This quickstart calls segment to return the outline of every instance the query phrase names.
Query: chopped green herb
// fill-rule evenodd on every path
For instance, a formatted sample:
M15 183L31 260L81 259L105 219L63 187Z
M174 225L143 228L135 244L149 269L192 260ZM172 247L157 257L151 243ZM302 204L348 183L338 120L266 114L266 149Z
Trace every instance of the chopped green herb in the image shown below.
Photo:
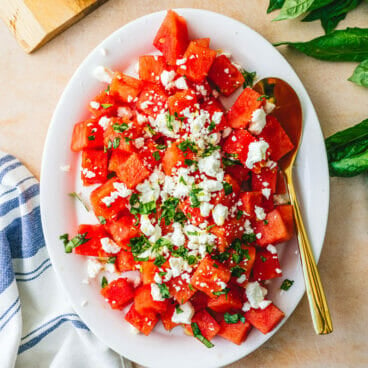
M267 259L265 258L267 257L261 256L260 257L260 258L263 263L266 262Z
M228 252L221 252L223 253L219 253L212 255L211 259L216 260L220 262L220 263L224 263L225 261L229 259L230 255L230 253Z
M216 224L211 224L213 225L209 225L206 229L207 232L211 230L215 225Z
M160 161L161 157L159 151L154 151L152 154L153 158L157 161Z
M210 144L209 144L207 148L204 151L201 156L203 157L207 157L212 155L212 153L220 149L222 147L217 145L217 146Z
M269 222L268 220L267 220L265 220L263 221L266 226Z
M249 233L251 234L244 233L242 236L242 241L245 243L253 243L256 239L256 235L253 233Z
M174 197L170 197L166 200L165 200L161 207L162 213L159 219L160 221L163 217L164 218L166 226L167 224L168 226L175 217L175 212L177 207L179 203L179 199Z
M69 240L68 235L69 234L64 234L59 237L59 239L63 241L65 252L66 253L71 253L73 249L89 241L91 239L87 238L89 239L86 238L87 234L87 232L82 234L77 234L76 236Z
M194 164L197 164L197 161L189 159L185 159L184 162L186 165L191 166Z
M130 205L133 206L138 203L139 203L139 198L137 193L132 193L130 198L129 201Z
M197 257L193 255L191 255L187 257L187 261L188 265L193 265L197 263L198 261Z
M210 348L214 347L214 344L212 343L207 339L203 336L197 324L198 323L192 322L191 325L193 333L193 336L199 340L201 342L208 348Z
M188 250L185 246L181 246L176 249L172 250L171 254L175 257L180 257L185 259L187 256Z
M159 272L159 274L158 272L159 276L163 277L164 276L168 273L166 272Z
M185 120L185 117L180 117L176 111L174 114L175 118L182 121ZM185 76L182 77L187 78Z
M227 182L223 182L223 186L225 194L226 195L228 195L234 192L233 191L232 185Z
M79 194L75 192L70 192L72 193L68 193L69 196L76 199L81 202L81 203L88 212L90 211L90 209L87 203L83 200Z
M157 284L160 290L161 296L165 299L167 299L171 297L167 286L164 284Z
M89 137L88 135L88 140L92 141L95 140L95 136L94 135L90 135Z
M177 210L174 216L174 222L178 222L182 224L187 221L187 217L186 216L181 210Z
M230 289L229 288L225 288L222 290L213 292L213 295L219 296L220 295L227 295L229 293Z
M257 98L257 101L262 101L269 98L270 97L264 94L262 95Z
M294 282L293 280L285 279L281 285L280 288L281 289L286 291L290 289L290 288L293 284Z
M242 274L246 273L245 272L244 268L243 268L239 266L235 266L231 268L231 275L234 277L239 278Z
M163 265L166 261L166 258L164 256L160 255L159 255L155 258L154 265L158 267L159 267Z
M175 308L177 314L179 314L183 313L183 311L180 307L180 305L176 305Z
M102 216L97 216L100 223L101 224L106 224L106 219Z
M227 312L224 315L224 321L228 324L234 324L239 322L245 323L245 317L241 314L239 313L231 314Z
M117 149L119 146L121 138L119 137L115 137L113 140L113 141L112 145L114 149Z
M200 188L195 188L193 187L189 194L191 203L191 207L196 208L198 208L200 206L200 202L197 195L203 190Z
M244 213L242 210L238 210L237 214L236 215L236 219L239 220L240 220Z
M142 236L131 238L129 243L128 245L131 249L132 253L134 256L138 256L145 251L151 247L151 245L148 240L143 234Z
M242 69L240 70L244 78L243 88L245 88L249 86L252 87L254 83L254 81L256 77L256 72L249 72L244 69Z
M188 286L191 291L194 291L195 289L192 284L189 284Z
M156 147L158 150L163 150L167 148L167 146L163 144L157 144Z
M115 257L109 257L107 261L108 264L114 264L116 260L117 257L113 256Z
M194 232L188 231L187 234L191 236L198 236L201 234L197 231L192 231Z
M109 150L111 149L113 144L111 140L109 139L107 147L108 151Z
M206 251L208 254L212 253L213 249L214 249L214 245L207 244L206 247Z
M108 85L104 91L108 94L110 90L110 85Z
M208 127L208 129L210 132L214 130L216 126L215 122L213 121L211 121Z
M184 176L180 176L179 181L181 183L185 185L187 185L187 184L184 178L182 177Z
M182 151L184 152L188 150L188 149L194 153L197 153L198 151L198 150L195 143L189 140L184 140L184 141L178 144L178 148Z
M112 104L101 104L101 106L105 109L109 108L110 107L114 105Z
M149 259L148 255L147 257L140 257L134 256L134 260L138 262L145 262L149 260Z
M172 131L173 131L173 123L175 120L175 116L173 115L167 114L166 117L166 124L168 129Z
M143 215L147 215L152 213L156 213L156 202L154 201L150 201L152 202L143 203L139 203L139 207L132 207L130 208L130 212L134 215L139 214Z
M149 131L151 134L152 135L156 135L156 131L148 124L146 126Z
M128 143L131 141L132 141L132 139L128 137L124 137L125 142Z
M239 160L235 160L225 157L223 157L222 160L222 162L225 168L231 166L238 165L242 165L242 164Z
M108 284L108 282L105 276L103 276L101 280L101 288L105 288Z
M122 133L123 132L129 129L128 125L129 124L125 123L120 124L116 123L112 125L112 127L114 131Z

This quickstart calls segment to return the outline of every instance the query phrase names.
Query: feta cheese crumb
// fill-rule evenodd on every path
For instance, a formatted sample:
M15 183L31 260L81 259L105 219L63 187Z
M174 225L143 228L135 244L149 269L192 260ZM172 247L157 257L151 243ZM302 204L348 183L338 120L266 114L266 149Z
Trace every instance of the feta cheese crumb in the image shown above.
M194 314L194 309L191 303L189 301L179 306L179 308L182 310L178 313L176 309L175 309L173 314L172 317L172 322L179 324L190 324L193 316Z
M103 66L97 66L93 71L93 75L95 78L101 82L104 82L110 84L112 80L113 74L113 73L110 69Z
M266 114L270 114L274 109L275 108L275 104L272 103L268 101L267 100L265 106L264 104L264 109L266 113Z
M253 169L254 165L255 164L261 161L266 159L266 154L268 147L269 149L269 144L263 140L262 140L250 143L246 163L247 168L252 169Z
M269 188L263 188L261 191L263 196L267 199L269 199L271 194L271 189Z
M100 239L100 242L102 246L102 249L107 253L115 254L118 253L121 249L113 240L108 237L105 237Z
M175 82L175 87L178 89L183 89L181 90L188 89L188 86L184 77L182 77L178 78Z
M151 286L151 295L153 300L156 301L164 301L164 299L161 294L159 286L155 283L152 283Z
M202 202L200 205L200 212L201 216L206 217L208 217L210 214L211 209L215 206L214 205L207 202Z
M106 130L111 120L105 116L102 116L99 120L98 124L105 130Z
M103 266L98 260L94 259L88 259L87 264L87 269L88 277L91 278L95 278L103 268Z
M266 114L263 108L259 108L252 113L252 115L250 123L248 129L252 134L259 135L262 131L266 124Z
M142 148L144 145L144 138L142 137L138 138L136 138L134 142L134 144L138 150L139 149Z
M152 224L148 216L149 215L141 215L140 222L140 229L144 235L149 236L153 235L155 231L155 227Z
M266 214L263 208L256 205L255 205L254 209L257 219L261 221L265 219L266 218Z
M237 278L236 282L240 284L241 284L246 280L246 276L247 275L243 274L238 278Z
M176 72L172 70L173 71L169 71L165 70L161 73L160 78L161 82L163 86L167 89L171 88L173 85L173 81L176 75Z
M83 300L81 303L81 306L84 307L88 304L88 301L87 300Z
M91 101L89 105L90 105L90 107L96 110L99 109L100 105L101 104L95 101Z
M271 305L271 301L263 299L267 294L267 289L263 287L256 281L254 282L249 282L246 287L246 295L249 303L252 308L256 309L260 308L262 309L266 308L270 303Z
M129 323L129 328L131 333L137 335L141 332L137 329L137 328L130 324Z
M225 206L221 204L217 204L215 208L213 209L212 213L213 219L216 224L216 225L221 226L223 225L228 215L228 207Z
M281 274L282 272L282 270L278 268L276 268L275 271L276 273Z
M271 244L270 244L265 248L272 254L277 254L277 250L276 247Z

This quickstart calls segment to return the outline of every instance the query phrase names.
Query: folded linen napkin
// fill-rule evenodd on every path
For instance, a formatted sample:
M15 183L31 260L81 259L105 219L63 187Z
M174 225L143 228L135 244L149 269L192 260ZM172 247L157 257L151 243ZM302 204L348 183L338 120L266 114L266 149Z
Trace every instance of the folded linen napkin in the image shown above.
M57 281L46 249L41 226L39 199L39 184L30 172L15 157L0 152L0 347L0 368L14 367L40 368L45 367L61 368L124 367L124 363L119 356L99 341L71 308Z

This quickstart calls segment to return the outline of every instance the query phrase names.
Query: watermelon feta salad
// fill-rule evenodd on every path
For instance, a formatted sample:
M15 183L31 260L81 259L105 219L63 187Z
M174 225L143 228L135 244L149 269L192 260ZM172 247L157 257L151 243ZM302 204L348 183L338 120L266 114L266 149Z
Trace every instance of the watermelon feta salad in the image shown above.
M212 340L216 335L240 345L253 327L265 334L273 330L284 317L284 313L267 298L267 280L283 276L277 252L277 244L287 241L293 236L292 206L279 200L287 192L277 161L293 149L293 143L271 112L276 106L252 88L252 73L247 73L232 61L229 54L211 49L209 38L189 40L186 20L170 9L152 42L160 54L139 56L139 78L102 67L96 68L95 75L107 85L89 104L90 118L75 124L71 144L72 152L81 153L81 179L85 187L95 185L89 199L98 224L79 224L76 236L61 235L66 252L87 257L89 278L100 278L102 296L113 309L124 310L124 319L138 332L149 335L160 319L166 331L181 326L186 334L193 336L209 348L213 346ZM242 92L227 112L221 102L222 96L230 96L237 90ZM125 275L128 270L139 276L133 280ZM293 282L286 280L288 288Z

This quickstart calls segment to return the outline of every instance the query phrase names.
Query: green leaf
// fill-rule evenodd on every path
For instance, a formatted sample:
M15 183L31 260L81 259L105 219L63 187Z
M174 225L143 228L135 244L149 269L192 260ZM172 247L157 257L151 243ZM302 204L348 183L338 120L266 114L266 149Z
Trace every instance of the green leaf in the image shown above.
M101 288L105 288L108 284L108 282L105 276L103 276L101 282Z
M344 176L348 177L357 175L367 170L368 170L368 119L366 119L359 124L336 133L325 140L330 172L330 176Z
M167 299L171 297L167 286L164 284L157 284L159 288L161 295L164 299Z
M177 315L178 314L180 314L184 312L180 307L180 305L176 305L175 307Z
M281 283L280 289L285 291L289 290L291 286L292 286L294 282L293 280L285 279L282 284Z
M280 21L279 20L291 19L295 18L304 13L309 9L314 2L316 0L286 0L279 14L274 20Z
M223 181L223 186L225 194L225 195L229 195L229 194L233 193L233 189L232 185L225 181L224 183Z
M224 321L228 324L234 324L239 322L240 321L243 323L245 323L245 317L241 314L239 313L231 314L227 312L224 315Z
M321 60L334 61L362 61L368 58L368 28L348 28L344 30L338 30L331 33L306 42L281 42L273 45L275 46L288 45L307 55Z
M366 59L359 64L354 71L352 75L348 80L353 82L360 86L367 87L368 89L368 59Z
M161 157L159 151L154 151L152 154L153 158L157 161L160 161Z
M115 137L112 144L113 148L116 149L119 147L120 142L121 138L119 137Z
M97 216L100 223L101 224L106 224L106 219L102 216Z
M120 124L118 123L116 123L112 125L112 127L114 131L122 133L123 132L129 129L128 124L124 123Z
M193 336L199 340L201 342L208 348L210 348L214 347L214 344L213 344L207 339L203 336L197 324L198 323L192 322L191 325L193 333Z
M89 241L91 239L87 238L89 239L86 238L87 234L87 232L82 234L77 234L76 236L69 240L68 235L69 234L64 234L59 237L59 239L63 241L65 252L66 253L71 253L73 249Z
M155 258L154 265L158 267L159 267L163 265L166 261L166 258L164 256L160 255L159 255Z
M302 21L308 22L320 19L323 27L326 33L327 34L333 31L337 24L346 17L347 13L355 8L360 4L362 0L336 0L332 2L330 1L327 5L314 10L305 17Z
M267 13L273 12L274 10L281 9L285 2L285 0L270 0L269 7L268 5Z
M240 71L244 78L243 88L250 87L252 87L254 83L254 81L256 77L256 72L249 72L244 69L240 69Z
M116 260L117 257L115 256L113 257L109 257L107 261L108 264L115 264Z
M318 9L327 5L336 0L315 0L311 6L308 10L308 11L312 11Z

